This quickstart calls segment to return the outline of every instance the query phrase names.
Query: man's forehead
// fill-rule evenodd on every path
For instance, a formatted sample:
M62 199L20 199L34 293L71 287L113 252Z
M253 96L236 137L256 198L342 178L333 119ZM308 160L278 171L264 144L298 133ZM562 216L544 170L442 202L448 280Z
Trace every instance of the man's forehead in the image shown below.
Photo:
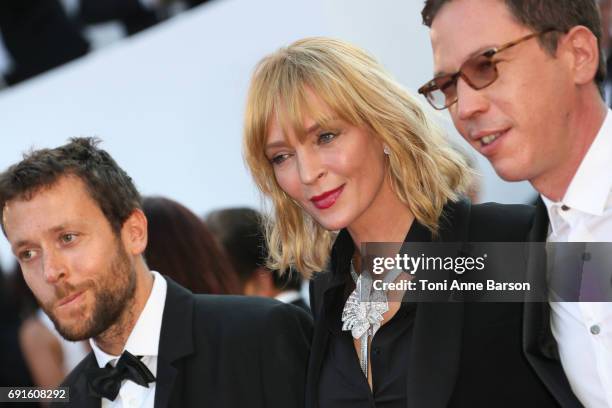
M77 219L81 212L76 209L83 207L74 205L77 203L67 197L47 195L36 195L29 199L15 199L6 203L2 213L4 225L15 227L27 222L40 224L42 221L45 224L63 224L72 219Z
M27 194L24 194L6 202L2 212L3 224L7 230L39 228L44 228L55 225L63 225L76 222L83 216L90 206L95 204L88 194L84 184L81 180L75 177L68 177L63 180L59 180L51 185L37 189Z
M455 72L466 59L482 51L512 40L520 33L529 32L528 28L521 25L516 21L502 0L454 0L445 4L439 11L433 21L430 33L434 57L434 70L447 73Z
M13 207L18 206L29 206L34 207L39 205L43 205L55 203L62 203L69 204L72 197L77 204L89 197L89 193L85 184L79 177L72 175L66 175L59 178L51 184L39 186L24 192L10 200L5 204Z

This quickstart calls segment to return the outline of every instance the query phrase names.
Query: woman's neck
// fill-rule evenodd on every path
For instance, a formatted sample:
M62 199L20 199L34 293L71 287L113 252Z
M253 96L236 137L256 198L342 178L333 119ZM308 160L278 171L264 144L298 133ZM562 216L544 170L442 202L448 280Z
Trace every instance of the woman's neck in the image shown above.
M357 220L347 227L350 234L356 247L357 251L361 251L361 244L368 242L403 242L406 235L414 219L414 215L410 210L397 196L389 187L383 186L379 195Z

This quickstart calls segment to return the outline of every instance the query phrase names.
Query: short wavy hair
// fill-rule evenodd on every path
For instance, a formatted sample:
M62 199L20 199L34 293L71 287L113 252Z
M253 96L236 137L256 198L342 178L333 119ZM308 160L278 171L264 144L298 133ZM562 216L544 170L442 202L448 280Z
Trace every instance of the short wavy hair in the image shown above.
M308 105L307 89L313 91L337 116L355 126L365 128L390 149L388 174L393 190L410 209L418 220L435 234L444 205L464 192L471 174L461 157L449 146L442 132L425 114L419 102L405 91L374 58L361 49L345 42L329 38L315 37L300 40L267 56L257 65L252 78L246 104L243 145L245 160L257 185L265 197L270 199L273 206L272 215L266 229L269 252L269 268L281 271L294 267L308 279L315 272L325 269L335 231L327 231L297 205L278 185L271 164L265 155L265 146L271 120L277 114L283 126L290 126L299 135L303 134L302 114L307 111L323 127L330 118Z
M23 160L11 166L4 172L0 174L0 214L4 211L5 204L14 199L29 199L40 190L52 186L64 176L74 176L79 178L85 185L90 196L98 205L111 226L115 234L119 233L124 223L134 210L142 208L142 199L133 181L128 175L105 150L99 148L100 139L88 137L70 138L69 143L56 148L35 150L24 155ZM2 228L4 233L4 223L2 218Z

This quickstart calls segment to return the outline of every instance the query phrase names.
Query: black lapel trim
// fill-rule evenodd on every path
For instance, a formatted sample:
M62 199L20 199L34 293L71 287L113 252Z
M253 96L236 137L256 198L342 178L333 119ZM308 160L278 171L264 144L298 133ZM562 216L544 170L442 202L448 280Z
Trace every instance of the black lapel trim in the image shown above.
M561 405L565 407L583 407L574 395L561 365L556 341L552 333L550 325L550 307L548 302L539 302L529 301L524 304L523 323L523 350L528 361L544 384ZM535 204L535 213L533 225L528 237L529 252L528 257L527 274L529 281L535 284L537 291L534 295L540 299L546 298L547 290L546 275L547 265L545 249L543 244L546 240L548 234L549 224L548 212L542 198L538 197Z
M330 335L329 322L327 317L329 313L327 310L334 301L336 297L341 297L343 292L343 285L339 283L325 292L320 317L316 322L315 326L308 371L306 399L306 407L314 407L318 406L318 392L320 373L322 366L323 360L329 339Z
M543 357L554 360L559 361L557 346L550 328L550 308L548 302L534 302L532 298L525 304L523 324L523 345L528 359L533 360L534 370L541 371L537 359ZM547 299L547 262L544 244L548 235L549 221L547 211L542 199L538 197L535 204L536 211L532 228L529 234L529 250L527 268L527 276L529 281L535 284L536 291L533 296L537 296L537 299Z
M180 389L182 385L181 371L176 367L178 360L193 353L194 351L192 327L194 302L193 294L170 279L164 276L167 282L167 292L162 321L158 356L155 401L154 408L162 408L185 405L180 403Z
M545 242L548 234L549 220L547 210L545 205L541 197L538 198L535 203L535 212L534 221L531 230L529 234L529 241L534 242Z
M430 408L447 407L455 385L459 367L462 344L462 335L464 311L464 305L460 297L454 297L458 302L446 302L442 303L424 302L418 304L414 326L407 381L407 407L426 407ZM440 219L440 227L437 241L452 242L458 242L458 251L463 249L462 242L469 242L470 203L466 201L448 202Z
M350 262L354 249L354 245L348 231L342 230L338 235L332 249L328 271L317 274L313 279L314 290L312 294L321 301L321 305L313 305L319 310L313 310L313 314L318 317L315 321L314 334L311 349L306 388L306 407L318 407L318 389L321 369L330 334L328 316L330 307L336 298L342 296L344 287L349 271L347 266Z
M419 303L417 306L407 379L407 407L426 407L430 408L447 407L455 385L459 367L462 342L463 317L464 311L463 303L457 302L450 302L446 303Z

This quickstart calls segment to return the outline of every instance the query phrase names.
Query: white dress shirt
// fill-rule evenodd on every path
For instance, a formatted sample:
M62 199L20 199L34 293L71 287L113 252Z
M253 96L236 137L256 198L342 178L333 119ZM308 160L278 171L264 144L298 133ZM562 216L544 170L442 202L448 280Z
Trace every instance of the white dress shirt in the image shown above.
M585 407L612 407L612 303L598 302L556 302L555 294L551 292L550 297L552 332L558 344L561 361L573 391ZM548 242L612 242L612 116L609 109L605 121L574 176L564 197L561 202L554 202L542 196L548 211L550 222Z
M154 281L151 293L123 349L136 356L143 356L142 361L155 377L157 374L157 360L162 321L167 289L167 284L165 280L159 273L153 271ZM124 380L117 396L114 402L102 397L101 408L134 408L138 407L153 408L155 396L156 383L150 383L148 388L139 385L129 380ZM99 367L105 367L108 362L115 366L120 356L110 355L102 351L91 338L90 343Z

